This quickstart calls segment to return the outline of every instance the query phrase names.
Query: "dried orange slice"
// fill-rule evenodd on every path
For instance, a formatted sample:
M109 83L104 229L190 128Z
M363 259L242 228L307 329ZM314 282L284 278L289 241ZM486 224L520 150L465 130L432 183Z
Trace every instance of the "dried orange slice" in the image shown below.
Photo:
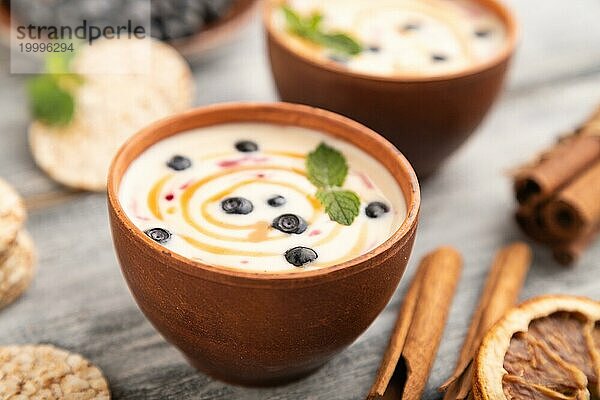
M542 296L525 302L513 309L490 330L483 340L475 360L475 373L473 387L473 395L476 400L515 400L519 399L546 400L579 400L600 398L600 302L585 298L569 296Z

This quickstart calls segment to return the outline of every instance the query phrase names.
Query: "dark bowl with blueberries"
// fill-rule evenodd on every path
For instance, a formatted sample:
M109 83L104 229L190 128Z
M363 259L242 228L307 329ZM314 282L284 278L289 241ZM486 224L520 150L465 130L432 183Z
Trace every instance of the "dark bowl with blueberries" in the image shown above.
M422 76L409 74L372 74L347 67L349 58L346 54L379 53L385 50L385 43L357 43L352 47L353 40L338 32L313 31L309 15L306 22L296 15L283 32L273 16L288 4L288 0L269 0L264 3L263 16L272 73L281 100L313 106L333 111L359 121L384 136L399 148L412 164L421 179L429 176L439 169L443 162L469 138L480 124L500 92L516 45L517 33L516 20L509 10L497 0L473 0L493 11L505 25L506 41L502 49L489 60L453 72ZM333 51L327 60L320 59L296 44L291 45L287 38L290 33L319 46L330 46L334 49L343 48L346 53ZM399 35L418 35L429 30L422 20L396 27ZM494 39L494 31L482 29L472 31L473 37L482 42ZM431 52L431 64L442 65L450 60L448 55ZM320 21L326 17L318 15Z
M223 381L250 386L266 386L282 384L309 375L346 348L362 334L385 307L395 291L404 272L413 247L420 209L420 192L417 177L409 163L395 147L375 132L358 123L333 113L306 106L283 103L234 103L203 107L156 122L134 135L120 150L113 161L108 177L108 203L113 242L123 274L139 307L164 338L179 349L190 363L200 371ZM129 219L119 199L120 184L130 165L148 148L159 141L192 129L243 122L258 122L276 125L304 127L352 144L380 162L396 183L406 205L406 216L399 227L380 245L347 261L319 268L303 270L302 266L316 258L315 250L295 246L284 255L287 262L300 268L294 271L270 272L219 267L177 254L161 244L170 240L170 232L157 228L142 231ZM307 231L307 220L297 215L283 212L273 219L271 228L292 235ZM232 217L245 217L258 207L247 199L233 195L221 200L217 206ZM388 204L372 202L364 211L369 218L376 218L388 212ZM285 206L286 198L275 194L265 202L275 211ZM185 157L173 157L171 169L186 168ZM285 129L280 140L285 140Z
M258 0L83 0L50 0L46 1L30 0L22 0L10 2L10 0L0 0L0 26L8 33L10 24L10 15L18 19L19 24L39 26L68 26L75 27L81 25L84 18L89 24L101 27L108 25L120 25L123 21L132 20L132 26L146 26L147 20L146 16L150 15L150 29L152 37L170 43L189 60L194 60L234 39L236 34L248 22L256 7Z

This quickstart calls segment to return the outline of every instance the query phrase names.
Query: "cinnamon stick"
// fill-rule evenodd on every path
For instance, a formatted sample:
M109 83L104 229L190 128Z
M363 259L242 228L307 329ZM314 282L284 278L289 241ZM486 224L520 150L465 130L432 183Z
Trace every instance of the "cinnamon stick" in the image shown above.
M600 138L591 136L577 135L559 142L553 149L541 156L536 164L524 168L516 174L514 188L518 202L523 204L546 197L567 183L595 161L600 159Z
M473 358L486 332L503 316L506 311L515 305L525 280L532 259L531 250L525 243L516 242L500 250L497 254L488 275L478 306L473 315L470 327L462 347L454 373L438 390L445 392L444 400L462 400L470 398L472 385L472 364Z
M588 120L572 133L559 139L557 144L539 156L535 162L520 168L514 175L514 190L519 206L515 219L523 231L536 241L547 245L552 249L554 257L559 263L569 264L577 260L581 254L590 244L598 233L600 221L600 108L598 107Z
M572 264L578 260L585 250L591 243L600 230L600 225L599 225L589 230L573 241L559 244L553 248L553 256L556 261L563 265L568 265Z
M401 399L406 400L419 399L425 387L440 341L462 268L462 258L456 250L450 247L441 247L423 258L401 306L391 338L374 383L367 397L368 400L381 399Z
M541 209L545 203L542 202L538 204L528 205L523 205L516 211L515 218L517 223L526 234L539 243L554 244L560 242L560 238L552 235L548 230L545 222L541 213Z
M599 160L567 186L556 194L543 209L542 214L548 226L549 233L567 240L574 240L600 223L600 161Z
M596 135L596 136L600 135L600 106L595 111L584 124L581 129L580 132L581 135L593 136Z
M406 342L406 338L414 315L415 309L422 283L422 277L427 265L425 257L421 263L415 274L400 308L396 322L386 351L383 358L374 383L367 398L368 400L381 398L389 393L389 384L396 369L401 356L402 351Z
M555 236L548 230L541 212L542 205L536 206L522 205L515 214L515 218L522 231L535 241L550 246L552 250L554 259L559 263L566 266L576 262L600 231L600 225L588 230L578 237L573 240L568 240Z

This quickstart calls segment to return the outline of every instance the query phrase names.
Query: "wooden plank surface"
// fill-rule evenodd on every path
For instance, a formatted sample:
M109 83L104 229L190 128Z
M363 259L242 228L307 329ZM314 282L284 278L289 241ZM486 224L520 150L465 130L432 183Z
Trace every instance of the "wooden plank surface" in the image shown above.
M362 399L370 386L395 319L397 307L420 256L441 243L454 245L464 253L466 266L424 399L438 398L434 389L450 374L494 251L505 243L524 238L512 221L513 204L507 170L551 142L555 134L570 128L583 119L600 100L600 3L596 0L561 1L557 0L510 0L522 25L522 39L508 88L475 137L451 159L442 171L423 185L422 221L409 269L390 305L357 342L311 377L288 386L271 389L248 389L229 386L197 373L187 365L177 351L163 341L137 309L122 278L112 248L106 213L105 197L100 194L63 195L62 189L50 181L34 166L28 151L26 137L28 118L23 90L23 77L8 74L8 56L5 50L0 51L0 175L14 184L36 206L31 210L28 225L39 251L39 274L24 298L0 313L0 344L38 342L52 343L84 354L100 366L109 378L114 399L239 399L243 400L310 399ZM196 67L197 104L239 100L276 100L276 96L269 73L259 21L255 20L238 41ZM546 250L535 246L535 261L522 298L544 293L568 293L600 297L600 243L596 243L574 270L557 267ZM48 196L56 200L45 205Z

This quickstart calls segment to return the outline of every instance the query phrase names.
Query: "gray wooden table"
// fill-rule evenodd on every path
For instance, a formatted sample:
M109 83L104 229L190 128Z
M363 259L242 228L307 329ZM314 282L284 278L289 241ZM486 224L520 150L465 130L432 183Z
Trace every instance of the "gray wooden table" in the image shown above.
M38 342L52 343L84 354L100 366L107 375L115 399L328 399L362 399L370 386L396 316L396 310L420 256L440 244L451 244L463 251L467 263L424 399L438 398L435 389L451 371L494 251L505 243L524 238L512 221L513 204L507 170L554 140L554 134L570 128L583 119L600 100L600 2L596 0L510 0L522 23L522 40L507 90L474 138L450 160L444 169L423 186L422 220L410 267L393 300L368 330L352 346L311 377L285 387L269 389L249 389L229 386L195 372L151 327L136 306L122 278L111 245L104 194L61 195L62 190L36 168L28 151L26 136L28 117L22 77L9 75L7 51L0 52L0 175L14 184L23 195L33 200L28 226L39 249L39 273L32 287L17 303L0 312L0 344ZM269 72L259 23L257 19L238 42L196 68L197 105L236 100L277 100ZM522 298L544 293L570 293L600 298L600 243L596 244L573 270L557 266L545 250L535 245L535 262L526 284Z

